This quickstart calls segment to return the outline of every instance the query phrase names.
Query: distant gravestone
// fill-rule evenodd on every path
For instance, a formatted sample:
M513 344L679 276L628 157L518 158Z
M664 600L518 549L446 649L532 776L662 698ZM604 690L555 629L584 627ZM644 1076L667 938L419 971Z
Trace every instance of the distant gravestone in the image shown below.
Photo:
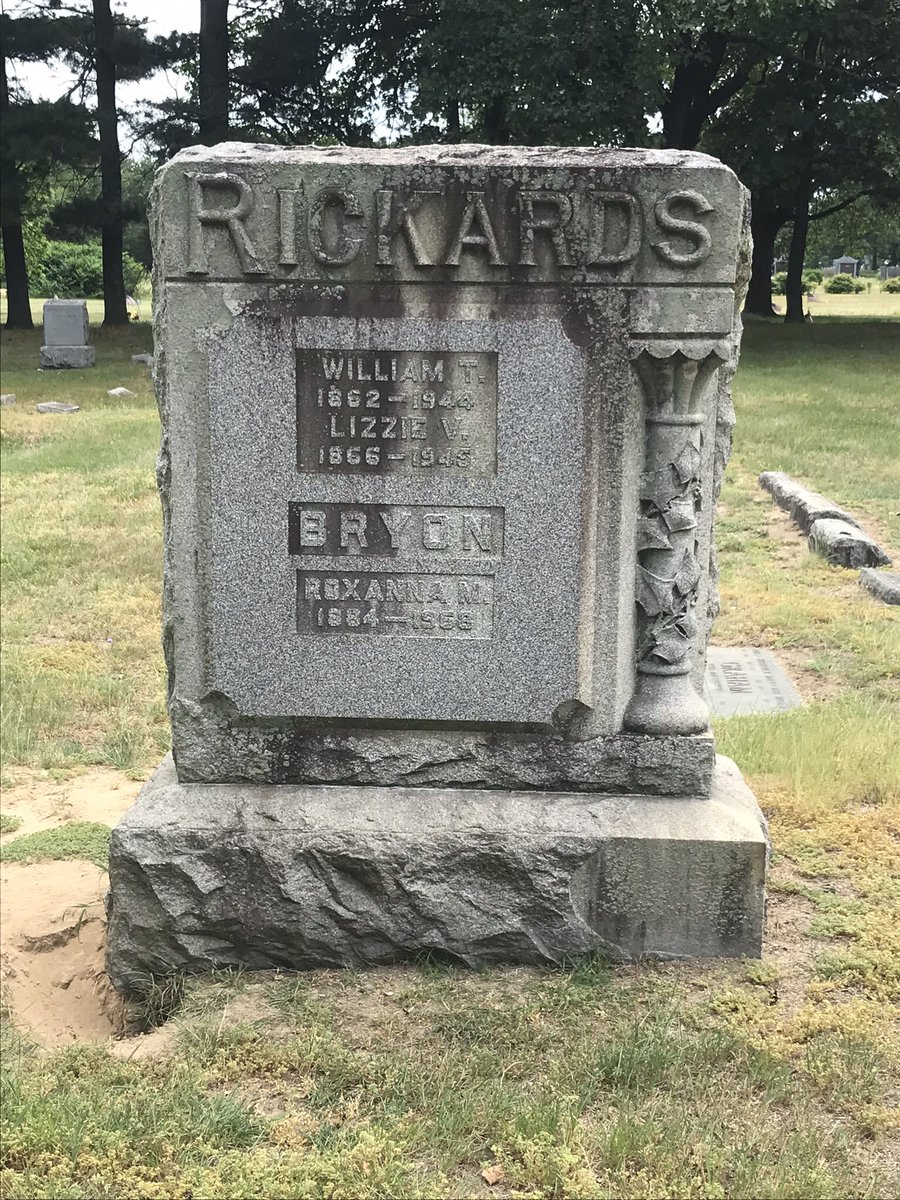
M85 368L95 365L96 357L95 348L89 344L89 319L86 301L81 300L50 300L43 305L43 323L44 341L40 353L40 367L53 369L74 368Z
M111 837L108 971L125 991L160 971L226 965L307 967L387 962L432 950L473 965L496 960L559 961L600 948L621 958L760 953L767 840L758 806L734 766L716 757L699 687L714 597L713 508L731 441L730 379L736 362L749 249L747 196L732 172L708 157L677 152L461 147L279 149L236 145L180 153L155 182L156 380L164 428L159 473L165 515L165 640L174 749Z
M704 695L714 716L729 716L784 711L803 704L801 697L773 654L765 648L726 647L709 646L707 650L707 657Z
M43 414L70 414L80 411L80 406L64 402L54 401L39 402L35 407L36 411Z

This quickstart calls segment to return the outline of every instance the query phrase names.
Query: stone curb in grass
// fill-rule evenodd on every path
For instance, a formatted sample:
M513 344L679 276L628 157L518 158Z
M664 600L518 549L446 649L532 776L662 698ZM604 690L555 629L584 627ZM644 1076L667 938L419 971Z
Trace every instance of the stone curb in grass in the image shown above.
M823 557L830 563L849 568L862 568L889 565L891 560L872 539L856 526L838 519L821 519L814 522L809 531L808 539L810 549Z
M788 513L804 533L809 534L813 523L821 519L833 519L845 522L852 526L858 527L858 523L853 516L820 494L811 491L781 472L775 471L767 471L759 474L758 481L763 489L770 493L777 504Z
M890 565L891 559L861 528L853 516L820 494L811 491L781 472L770 471L761 473L758 480L761 487L770 493L777 504L789 514L802 531L808 535L810 549L834 564L849 568L861 568Z
M900 605L900 573L894 572L878 571L871 568L861 570L859 579L860 585L874 597L886 604L893 605Z

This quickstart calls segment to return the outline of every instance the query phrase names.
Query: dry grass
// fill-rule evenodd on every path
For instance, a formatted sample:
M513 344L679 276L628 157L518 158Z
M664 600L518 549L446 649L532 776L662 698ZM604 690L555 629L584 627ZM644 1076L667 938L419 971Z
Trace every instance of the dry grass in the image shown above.
M737 386L739 433L724 495L722 640L783 647L823 684L822 698L789 713L718 722L719 745L743 766L767 811L775 844L767 951L763 961L614 967L595 959L567 972L503 968L470 975L427 961L417 967L285 977L222 976L149 990L142 1022L175 1012L165 1030L117 1047L79 1046L49 1056L26 1046L5 1021L2 1185L8 1200L39 1198L436 1197L889 1197L899 1193L900 805L899 614L864 596L851 573L821 565L779 526L753 480L763 467L787 469L866 517L891 546L898 547L897 326L817 322L811 329L751 328ZM83 413L45 425L26 412L3 411L8 535L4 542L11 672L9 771L50 767L64 772L120 752L133 771L146 770L161 749L165 731L157 634L158 516L151 493L155 422L147 380L121 363L129 346L100 336L102 377L63 381L78 390ZM33 373L34 345L18 342L13 389L27 402L61 381ZM104 398L114 379L141 393L122 410Z

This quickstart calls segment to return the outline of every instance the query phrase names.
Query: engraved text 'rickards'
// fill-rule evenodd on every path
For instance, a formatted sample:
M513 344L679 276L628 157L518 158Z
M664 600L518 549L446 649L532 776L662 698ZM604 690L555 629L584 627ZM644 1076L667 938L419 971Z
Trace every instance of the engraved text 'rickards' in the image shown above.
M348 267L362 255L371 257L375 266L388 269L407 263L427 274L430 267L452 272L468 257L484 268L524 268L523 277L549 255L557 268L617 269L634 261L646 243L661 263L686 270L701 264L711 253L712 239L707 223L715 208L703 194L693 188L674 188L648 200L625 190L593 188L570 192L544 188L508 188L503 193L471 187L451 196L439 190L405 191L383 187L367 193L336 185L311 189L308 196L292 188L259 189L233 171L185 172L189 198L188 274L199 276L209 273L211 241L217 231L229 239L236 262L245 275L289 273L306 259L328 269ZM273 255L255 232L274 208L277 250Z

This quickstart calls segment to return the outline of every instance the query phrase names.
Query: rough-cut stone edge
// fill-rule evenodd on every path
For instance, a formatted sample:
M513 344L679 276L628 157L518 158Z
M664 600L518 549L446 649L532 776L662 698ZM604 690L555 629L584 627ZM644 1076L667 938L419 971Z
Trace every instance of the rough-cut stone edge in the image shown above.
M776 471L767 471L760 474L758 478L759 485L770 494L778 505L787 512L804 533L808 534L814 522L821 519L834 519L843 521L852 526L859 526L853 516L824 496L808 489L782 472Z
M856 525L842 520L830 518L823 518L812 522L808 537L810 549L833 564L853 568L890 565L891 559L876 543Z
M96 348L90 345L72 347L55 345L45 346L40 347L39 363L43 369L78 369L94 366L96 362Z
M428 164L464 167L474 165L624 169L636 166L706 170L712 169L733 175L733 171L717 158L695 151L616 147L540 146L500 146L471 143L452 145L426 145L379 148L303 145L290 147L248 142L224 142L209 146L197 144L180 150L166 166L209 160L227 160L235 163L351 165L371 165L410 166Z
M861 570L859 580L861 587L877 599L888 605L900 605L900 573L876 570L868 567Z
M765 824L755 799L732 762L719 758L710 797L675 800L628 796L445 790L179 784L168 757L111 835L108 970L120 990L138 991L150 976L239 964L251 969L357 966L398 961L432 950L471 966L500 961L559 963L598 949L618 959L759 955L765 912L764 880L769 846Z
M391 787L437 787L616 792L680 796L706 794L711 782L715 756L712 735L655 737L624 733L571 742L558 733L534 734L400 728L370 728L306 722L261 722L230 717L214 704L197 705L178 698L171 701L174 750L181 782L227 782L345 784Z

